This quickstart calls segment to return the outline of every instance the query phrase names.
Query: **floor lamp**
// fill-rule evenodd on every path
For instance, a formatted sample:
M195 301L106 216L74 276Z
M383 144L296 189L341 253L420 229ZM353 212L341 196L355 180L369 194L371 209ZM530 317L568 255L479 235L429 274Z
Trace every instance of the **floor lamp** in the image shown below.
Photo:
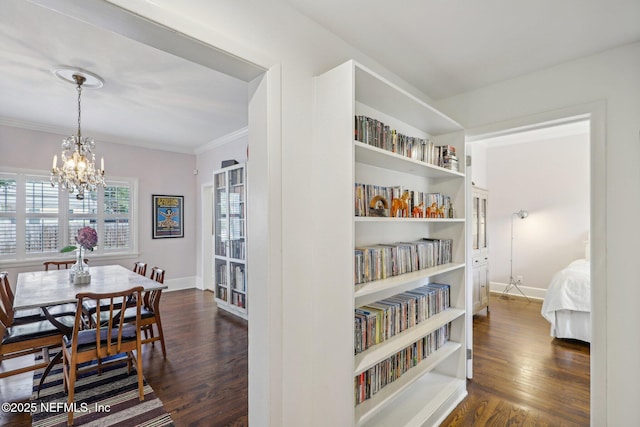
M504 296L509 293L510 289L516 288L530 303L530 300L522 290L519 286L521 284L520 279L516 280L513 275L513 246L514 236L513 231L514 217L516 216L521 219L524 219L528 217L528 212L524 210L519 210L521 211L516 212L511 215L511 237L510 260L510 277L508 286L504 290L502 294Z

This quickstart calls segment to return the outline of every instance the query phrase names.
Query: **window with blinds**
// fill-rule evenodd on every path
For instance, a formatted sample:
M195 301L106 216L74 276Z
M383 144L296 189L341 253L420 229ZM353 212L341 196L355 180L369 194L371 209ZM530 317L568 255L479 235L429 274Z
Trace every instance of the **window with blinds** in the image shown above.
M68 214L67 241L70 245L76 244L76 238L78 230L86 226L92 227L97 230L98 219L97 215L98 197L98 192L85 192L85 198L79 201L74 194L67 194L68 204ZM100 235L98 232L98 241L100 245Z
M103 241L106 250L111 249L120 249L129 247L130 242L131 202L131 187L129 183L123 182L114 182L104 188L104 211L103 209L104 217L104 237Z
M58 202L58 189L51 186L48 178L33 176L27 176L25 184L25 200L26 204L25 215L25 251L27 254L40 253L49 253L58 251L58 244L59 226L58 215L59 209Z
M0 255L15 255L17 251L17 213L16 178L11 175L5 174L0 176Z
M63 247L76 244L75 238L79 229L86 226L94 228L98 233L98 246L93 250L97 253L126 252L134 250L133 239L133 214L134 180L107 181L107 187L96 192L86 193L83 200L76 199L75 195L51 186L48 175L26 174L0 170L0 259L18 259L35 257L46 254L57 253Z

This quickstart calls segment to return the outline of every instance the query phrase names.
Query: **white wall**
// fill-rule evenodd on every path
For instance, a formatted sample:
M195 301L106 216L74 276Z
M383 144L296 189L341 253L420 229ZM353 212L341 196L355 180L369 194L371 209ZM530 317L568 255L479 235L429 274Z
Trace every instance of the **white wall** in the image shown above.
M602 173L600 166L604 162L606 173L599 182L592 182L592 277L596 274L592 289L594 340L591 347L592 411L592 425L603 426L640 425L640 413L635 408L640 400L640 366L636 358L640 351L640 337L634 326L640 324L640 311L636 308L640 297L640 288L637 284L637 243L640 239L640 223L636 215L640 210L640 168L637 163L640 156L639 131L640 95L640 42L570 62L438 102L437 106L463 124L467 129L491 126L503 122L518 121L531 116L547 115L560 110L574 110L586 105L605 105L604 137L607 143L602 158L592 158L592 173ZM600 185L606 189L606 198L600 194Z
M195 167L195 156L137 147L100 141L96 141L96 156L105 158L106 177L121 177L138 178L138 187L137 210L139 223L138 236L138 256L115 259L103 259L90 255L92 265L117 263L131 269L135 260L145 261L151 266L159 266L166 270L165 283L172 289L195 286L195 240L198 226L196 222L196 203L198 198L195 189L195 177L192 172ZM67 136L6 126L0 126L0 166L49 172L54 154L60 155L60 143ZM152 239L152 194L184 195L184 238ZM42 260L20 267L2 268L9 271L11 283L15 283L18 272L42 270Z
M488 215L488 235L491 258L490 278L492 290L501 292L509 282L510 266L511 214L524 208L530 215L524 220L514 217L513 274L523 276L523 283L521 287L528 296L543 298L553 274L575 259L584 258L589 225L589 136L584 134L504 145L488 143L486 153L487 187L490 191L490 209Z

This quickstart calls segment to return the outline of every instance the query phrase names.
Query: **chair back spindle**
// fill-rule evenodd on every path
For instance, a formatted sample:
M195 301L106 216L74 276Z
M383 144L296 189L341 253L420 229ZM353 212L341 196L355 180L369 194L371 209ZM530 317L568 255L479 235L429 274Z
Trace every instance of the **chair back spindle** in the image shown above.
M143 276L146 276L147 264L142 262L135 262L133 267L133 271Z

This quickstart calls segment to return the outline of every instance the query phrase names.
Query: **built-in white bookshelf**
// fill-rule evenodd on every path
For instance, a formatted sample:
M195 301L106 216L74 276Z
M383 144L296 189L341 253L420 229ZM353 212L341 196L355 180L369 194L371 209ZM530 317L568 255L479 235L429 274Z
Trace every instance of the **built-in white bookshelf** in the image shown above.
M317 252L314 256L314 272L323 272L322 285L313 289L315 358L313 382L318 404L332 408L326 415L327 425L377 426L438 425L466 395L466 318L469 314L466 305L464 132L461 126L407 91L354 61L349 61L315 78L316 99L313 146L314 168L312 172L313 194L327 210L312 213L311 227ZM449 305L447 309L359 353L354 353L354 313L357 308L415 289L429 283L449 284ZM354 285L354 250L363 246L417 241L424 238L452 240L451 262ZM454 215L443 218L354 216L354 186L357 182L447 195L455 206ZM448 339L426 357L357 405L357 378L402 350L443 329L448 329ZM403 135L419 140L419 153L412 149L410 156L395 145L396 152L355 138L358 115L374 119ZM437 147L448 146L460 159L457 166L430 164L434 156L426 157L427 143Z
M247 303L248 286L247 275L246 250L246 164L238 164L218 170L213 173L214 189L213 205L214 219L213 229L214 251L214 276L215 296L218 307L246 319L248 318Z

